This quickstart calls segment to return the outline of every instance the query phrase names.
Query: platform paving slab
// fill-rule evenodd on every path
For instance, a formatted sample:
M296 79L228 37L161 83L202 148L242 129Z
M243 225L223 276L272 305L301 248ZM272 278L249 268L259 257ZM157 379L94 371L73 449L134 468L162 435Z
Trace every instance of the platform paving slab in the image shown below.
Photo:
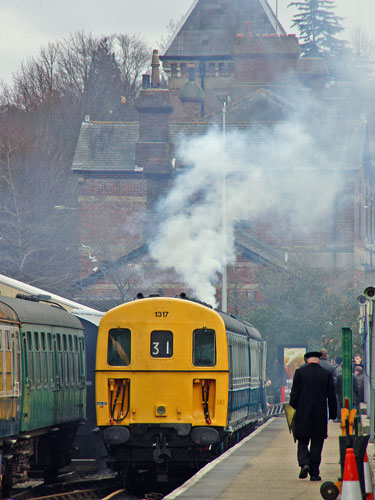
M274 417L252 434L202 469L192 478L179 488L165 497L164 500L302 500L321 500L320 487L323 481L336 481L340 475L339 452L339 443L338 438L341 433L340 424L329 422L329 436L325 441L322 457L321 472L322 482L311 482L309 478L302 480L298 478L299 470L296 455L297 447L287 427L284 415L278 417Z

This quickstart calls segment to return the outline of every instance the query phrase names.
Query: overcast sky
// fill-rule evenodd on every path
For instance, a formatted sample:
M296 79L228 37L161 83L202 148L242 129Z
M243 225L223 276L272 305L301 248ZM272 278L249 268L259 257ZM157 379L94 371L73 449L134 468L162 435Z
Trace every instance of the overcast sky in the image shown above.
M194 1L192 0L27 0L0 0L0 80L11 83L12 72L18 69L22 61L26 61L28 57L37 55L42 46L65 37L79 30L96 35L105 35L116 33L141 34L153 48L158 48L157 43L166 32L166 25L170 19L179 20L187 11ZM375 0L336 0L337 7L336 14L346 18L343 24L349 31L360 24L371 37L375 19ZM293 11L287 7L291 0L278 0L279 17L286 31L291 32L290 28ZM277 0L269 0L271 7L275 9Z

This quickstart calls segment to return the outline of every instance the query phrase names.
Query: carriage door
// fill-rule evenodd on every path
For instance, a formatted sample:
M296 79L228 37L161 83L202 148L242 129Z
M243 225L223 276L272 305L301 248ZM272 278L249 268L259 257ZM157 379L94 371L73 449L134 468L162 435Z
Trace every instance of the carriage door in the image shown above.
M62 390L63 386L63 366L62 349L61 334L52 327L52 339L54 362L54 406L54 422L59 422L63 420L63 416L62 411L64 411L64 391Z
M20 333L18 327L12 325L5 332L6 365L7 376L6 387L7 396L10 396L11 418L17 418L20 410L20 388L21 364L20 341Z

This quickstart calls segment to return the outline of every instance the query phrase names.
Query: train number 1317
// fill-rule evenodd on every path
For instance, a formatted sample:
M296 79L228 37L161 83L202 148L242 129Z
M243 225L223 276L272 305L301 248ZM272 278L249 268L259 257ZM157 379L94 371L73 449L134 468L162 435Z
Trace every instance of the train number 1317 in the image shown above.
M169 312L167 311L156 311L155 314L155 316L159 318L164 317L164 318L168 316Z

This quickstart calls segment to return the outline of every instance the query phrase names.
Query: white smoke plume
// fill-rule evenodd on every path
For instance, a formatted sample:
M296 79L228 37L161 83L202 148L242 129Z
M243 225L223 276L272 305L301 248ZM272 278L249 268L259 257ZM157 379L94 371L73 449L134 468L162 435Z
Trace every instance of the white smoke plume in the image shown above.
M220 278L223 265L235 261L234 242L234 229L237 222L251 221L268 210L287 212L297 230L306 233L331 206L341 183L339 173L331 168L333 160L323 153L320 143L297 122L293 124L289 123L274 127L253 129L247 132L226 132L225 144L221 130L214 128L204 136L183 139L178 155L188 167L177 176L176 182L166 198L160 204L160 212L165 218L155 239L150 246L151 254L161 268L172 268L200 300L216 306L215 285ZM223 172L225 172L226 198L226 252L223 248Z

